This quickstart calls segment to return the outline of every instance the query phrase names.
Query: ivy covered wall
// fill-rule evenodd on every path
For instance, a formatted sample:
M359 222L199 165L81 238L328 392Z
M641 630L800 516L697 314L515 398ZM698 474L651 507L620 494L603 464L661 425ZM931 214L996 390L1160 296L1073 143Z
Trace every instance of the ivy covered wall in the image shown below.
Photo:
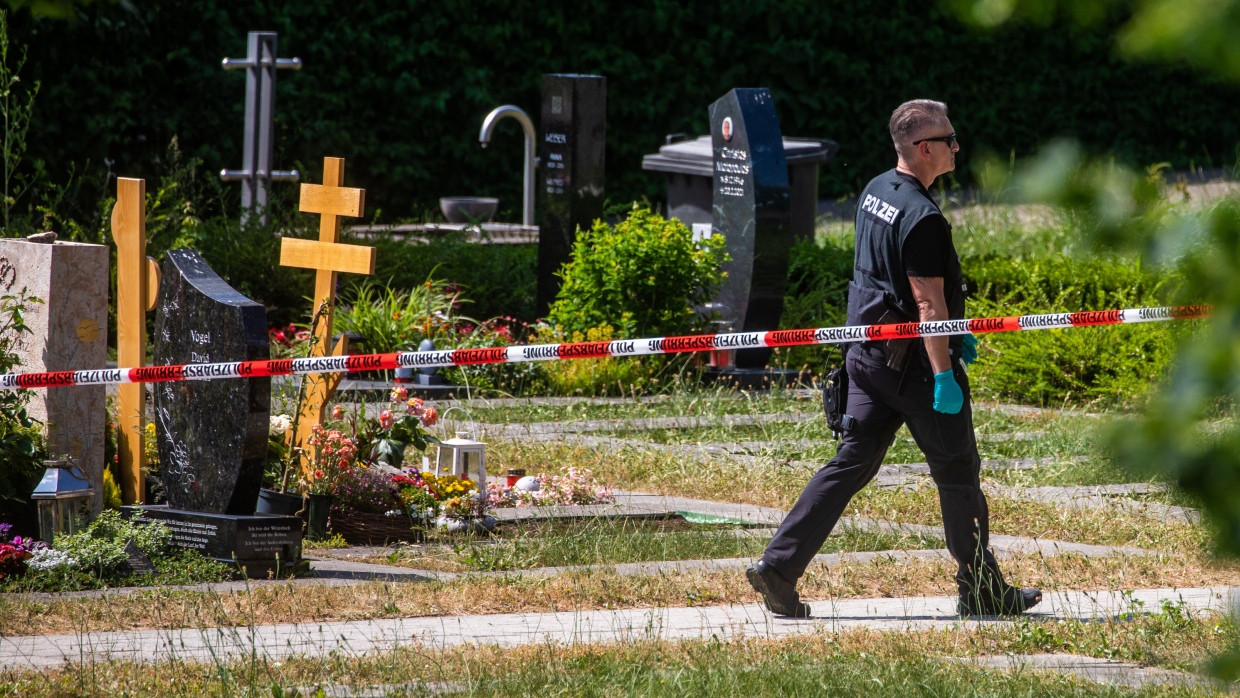
M511 102L538 118L540 75L550 72L598 73L608 77L608 197L614 201L663 197L662 177L641 170L641 155L657 151L667 133L705 134L707 105L734 86L766 86L772 90L785 135L832 138L842 144L837 159L822 171L820 193L825 197L848 195L893 161L885 124L892 108L907 98L932 97L948 101L963 147L957 179L970 184L976 153L1028 155L1048 139L1065 134L1137 166L1165 160L1176 166L1234 167L1240 134L1234 110L1240 90L1184 69L1123 63L1113 55L1110 29L1017 26L976 35L931 3L915 0L870 3L836 0L688 0L617 3L594 0L443 0L236 3L201 0L132 0L79 6L76 20L33 19L22 10L10 14L10 38L30 51L22 82L41 81L26 163L43 160L54 183L76 172L80 202L97 202L111 175L154 177L172 137L210 173L240 166L244 75L220 69L221 58L244 56L247 30L278 31L281 57L301 57L305 69L279 73L276 168L302 168L307 181L317 181L323 155L346 157L349 186L366 187L368 211L382 210L386 220L429 212L443 194L499 195L508 221L519 216L521 136L516 124L502 124L488 149L478 147L478 128L490 108Z

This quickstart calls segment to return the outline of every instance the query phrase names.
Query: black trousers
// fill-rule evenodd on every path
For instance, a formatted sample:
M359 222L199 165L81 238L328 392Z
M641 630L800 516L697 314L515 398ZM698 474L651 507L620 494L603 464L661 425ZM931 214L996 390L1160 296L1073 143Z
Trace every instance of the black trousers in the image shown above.
M967 376L958 362L954 363L954 375L964 394L964 406L958 414L950 415L933 411L933 375L915 356L904 377L886 366L881 347L861 344L847 353L846 368L850 378L846 412L858 420L858 425L843 434L836 456L812 477L766 549L763 559L790 581L796 582L816 555L852 497L876 475L900 425L905 424L924 454L939 495L948 551L959 564L957 580L962 592L975 582L975 569L998 568L988 548L988 507L979 482L980 462L974 433Z

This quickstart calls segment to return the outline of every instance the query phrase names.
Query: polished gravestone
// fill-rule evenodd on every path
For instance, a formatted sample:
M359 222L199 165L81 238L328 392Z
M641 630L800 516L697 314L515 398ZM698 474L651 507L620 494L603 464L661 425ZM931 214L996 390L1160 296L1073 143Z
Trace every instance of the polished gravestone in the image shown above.
M177 544L226 562L238 561L252 577L299 561L302 538L301 520L293 516L253 516L265 463L269 417L270 379L265 377L175 381L156 383L154 413L162 477L169 506L142 508L143 515L169 525ZM154 357L156 366L269 359L265 308L234 290L211 270L197 253L187 250L172 250L165 259L157 309Z
M197 380L159 383L155 387L155 418L161 469L170 507L236 515L252 513L265 465L269 418L270 378ZM156 320L154 358L155 365L210 363L269 359L265 308L235 291L209 268L197 253L187 250L172 250L165 259Z
M539 315L546 312L559 290L561 280L556 274L569 259L577 230L591 228L595 220L602 217L604 204L606 113L606 77L596 75L548 74L543 76L541 121L542 137L539 150L541 201L539 207L539 240L536 305Z
M727 275L716 299L724 321L737 333L778 329L786 287L789 252L795 240L791 227L789 178L783 141L770 92L764 88L736 88L709 106L714 168L712 233L724 235L730 259L724 266ZM743 349L736 352L735 365L740 369L764 367L770 356L771 349Z

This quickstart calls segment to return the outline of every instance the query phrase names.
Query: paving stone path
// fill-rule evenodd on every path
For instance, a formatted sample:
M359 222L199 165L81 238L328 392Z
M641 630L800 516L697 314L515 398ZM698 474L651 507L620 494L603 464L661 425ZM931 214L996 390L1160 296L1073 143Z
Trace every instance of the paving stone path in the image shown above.
M256 656L273 661L293 656L357 655L402 647L444 649L481 642L505 647L529 644L615 643L654 640L773 638L863 628L891 631L956 628L1022 622L997 618L961 619L955 612L955 596L810 601L815 617L794 620L773 617L758 604L431 617L227 627L78 633L0 638L0 667L7 669L45 669L114 659L141 662L182 661L213 663ZM1125 594L1111 591L1049 593L1031 618L1091 621L1125 617L1138 602L1155 609L1165 600L1181 604L1186 612L1222 612L1234 606L1240 591L1234 588L1199 588L1195 589L1147 589Z

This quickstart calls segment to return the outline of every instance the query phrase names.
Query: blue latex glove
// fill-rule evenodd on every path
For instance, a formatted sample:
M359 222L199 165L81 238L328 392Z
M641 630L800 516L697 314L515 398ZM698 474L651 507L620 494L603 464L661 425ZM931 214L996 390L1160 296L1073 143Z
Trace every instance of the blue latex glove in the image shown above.
M934 374L934 398L933 409L944 414L958 414L963 406L963 394L954 377L952 369Z
M967 334L963 336L962 350L962 354L961 358L965 365L970 365L977 359L977 342L976 337L972 334Z

